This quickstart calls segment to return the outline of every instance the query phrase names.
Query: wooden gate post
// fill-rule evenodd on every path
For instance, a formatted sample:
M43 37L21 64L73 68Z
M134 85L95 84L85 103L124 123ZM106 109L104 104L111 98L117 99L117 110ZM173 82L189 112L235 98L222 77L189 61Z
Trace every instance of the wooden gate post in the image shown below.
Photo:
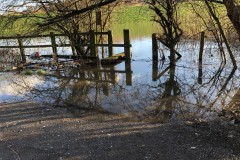
M52 45L53 57L54 64L58 64L58 59L57 46L55 36L53 32L50 32L51 41Z
M158 60L158 48L157 39L157 35L158 34L154 33L152 35L152 59L154 60Z
M124 29L124 47L125 59L131 60L129 59L131 59L131 55L130 46L131 48L130 41L129 30Z
M21 36L19 34L17 35L18 39L19 47L22 60L22 63L26 63L25 50L24 52L23 43Z
M199 57L199 61L202 61L203 56L204 44L204 38L205 32L201 32L201 36L200 45Z
M113 44L112 32L110 31L108 31L108 50L109 56L108 54L109 57L113 55L113 48L112 44Z
M95 43L95 37L93 29L92 31L91 29L89 33L90 35L90 50L91 54L90 52L91 56L96 57L98 57L96 52Z

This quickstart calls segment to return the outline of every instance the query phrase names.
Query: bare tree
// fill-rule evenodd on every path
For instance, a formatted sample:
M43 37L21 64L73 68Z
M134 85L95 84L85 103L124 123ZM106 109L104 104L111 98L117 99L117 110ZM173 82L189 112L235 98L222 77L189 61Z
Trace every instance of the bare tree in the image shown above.
M8 2L8 3L3 10L8 15L9 19L8 24L13 23L20 19L24 19L33 22L31 26L29 26L29 34L37 34L48 31L55 31L59 33L63 33L67 34L69 39L71 43L75 49L78 55L87 55L89 50L88 48L74 45L77 44L85 44L89 42L89 36L81 36L77 34L80 32L87 32L94 29L95 23L95 11L99 10L105 6L108 6L109 12L103 15L103 21L106 22L112 9L118 4L118 0L94 0L96 1L88 0L37 0L39 1L31 0L27 0L19 2L13 0ZM28 6L32 6L30 10ZM107 23L102 23L105 25Z
M240 2L237 0L209 0L209 3L214 3L223 4L221 5L225 6L227 13L227 15L234 27L238 35L238 36L240 40Z
M224 4L227 10L228 16L237 32L240 39L240 23L238 22L240 19L240 14L238 10L238 6L237 8L236 5L233 0L227 0L229 1L223 0L222 2L220 1L214 1L204 0L204 4L205 3L210 14L215 22L221 36L225 45L226 45L227 50L232 61L234 68L238 67L234 56L231 49L230 44L229 44L225 34L224 30L220 21L214 10L214 5L210 2L214 2Z
M238 34L239 39L240 41L240 12L239 1L235 0L223 0L222 2L226 8L227 12L227 14L234 27Z
M177 7L178 3L174 0L145 0L145 4L146 2L148 4L150 9L154 11L156 15L154 15L156 16L152 19L160 25L163 30L163 34L161 35L160 40L161 41L166 44L167 48L168 46L170 50L170 65L175 65L175 49L174 49L176 45L179 41L182 34L182 31L180 27L180 23L178 21L178 16Z

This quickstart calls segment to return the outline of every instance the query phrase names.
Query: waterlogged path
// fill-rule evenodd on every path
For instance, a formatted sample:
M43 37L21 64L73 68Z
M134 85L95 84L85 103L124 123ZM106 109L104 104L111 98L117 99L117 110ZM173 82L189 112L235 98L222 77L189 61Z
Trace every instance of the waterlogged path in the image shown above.
M29 100L38 102L67 109L76 115L80 115L87 112L102 113L112 113L124 116L145 119L162 122L177 119L193 119L212 120L217 118L226 110L230 109L229 105L237 92L239 87L239 70L232 70L231 65L221 66L219 55L215 44L211 42L206 42L203 65L199 66L198 59L198 42L182 42L177 49L183 56L177 63L175 68L168 69L169 60L164 61L152 62L151 57L151 39L146 37L131 40L132 46L133 61L124 63L113 66L100 66L81 69L62 70L58 72L51 71L48 76L38 76L36 73L31 76L15 73L1 73L0 92L0 103ZM162 46L160 51L160 55L168 56L168 50ZM122 51L115 48L115 54ZM233 111L229 110L230 114Z

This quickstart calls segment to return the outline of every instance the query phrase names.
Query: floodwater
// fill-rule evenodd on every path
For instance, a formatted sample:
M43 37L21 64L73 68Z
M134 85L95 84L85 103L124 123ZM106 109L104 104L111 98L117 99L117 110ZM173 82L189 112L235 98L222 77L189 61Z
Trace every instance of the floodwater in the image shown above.
M197 41L182 41L177 47L178 52L182 54L182 58L177 61L176 67L170 69L168 58L164 61L152 61L151 33L137 37L131 38L132 50L132 61L125 61L119 64L106 66L98 65L86 68L81 68L69 69L58 71L51 71L49 76L39 76L36 74L29 76L17 73L0 72L0 103L12 102L29 100L43 103L68 110L76 115L81 115L87 112L96 113L116 114L129 117L143 119L152 119L164 122L171 120L182 119L212 120L217 118L225 111L229 109L233 111L238 109L231 106L234 96L238 93L240 86L240 78L239 69L232 69L231 62L227 60L227 65L222 66L217 47L214 42L206 42L203 63L199 65L198 58L199 46ZM161 57L162 55L169 56L169 52L163 45L159 51ZM124 50L120 48L114 48L114 53L118 53ZM238 62L240 58L237 56Z

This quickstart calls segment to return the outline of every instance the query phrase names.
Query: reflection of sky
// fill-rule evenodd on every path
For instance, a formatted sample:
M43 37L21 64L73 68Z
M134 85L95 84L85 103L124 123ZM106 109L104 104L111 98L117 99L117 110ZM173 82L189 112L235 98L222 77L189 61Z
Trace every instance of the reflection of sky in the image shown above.
M132 48L131 46L132 57L135 61L136 58L137 60L142 59L151 59L152 55L151 54L151 47L152 49L151 44L152 46L151 38L143 38L139 39L133 39L131 40ZM124 51L124 49L119 47L120 48L115 47L114 50L114 52L115 54L120 53ZM124 42L120 42L118 43L122 43Z
M34 76L29 76L25 77L20 75L16 75L9 73L0 73L0 103L5 102L16 101L20 101L28 99L23 95L30 93L28 92L37 85L42 84L43 82L41 78ZM27 87L21 87L24 86L27 85ZM24 81L21 80L24 79Z
M231 98L239 87L240 83L238 78L239 76L239 71L236 72L234 77L229 81L225 91L221 93L223 96L218 99L218 92L225 82L231 71L231 67L227 66L219 76L214 83L211 80L220 65L218 56L217 55L216 45L210 42L206 42L206 45L203 64L203 85L198 84L198 53L199 47L198 42L188 43L183 43L176 48L183 57L177 62L174 79L179 85L181 90L181 94L175 97L163 97L166 92L166 84L169 79L169 70L155 82L152 81L151 38L150 38L134 39L131 40L133 60L131 66L133 72L132 79L132 86L126 86L126 74L119 73L117 78L118 80L116 85L113 84L109 85L109 96L102 94L98 95L98 103L108 110L125 113L132 110L142 112L147 108L162 107L166 107L164 102L172 98L174 98L172 104L175 104L174 113L189 112L206 117L215 114L215 110L221 110L222 105L230 102ZM6 101L10 98L11 102L18 95L12 92L10 88L6 90L0 90L0 102ZM55 79L56 83L50 79L45 81L45 85L44 88L50 92L43 95L47 97L61 93L56 91L51 92L50 90L53 83L57 85L61 85L61 82ZM89 97L90 101L95 102L96 100L96 82L89 82L90 86L89 93L85 96ZM163 51L167 59L163 65L160 61L158 67L159 69L159 74L162 71L168 66L169 62L168 57L169 53L164 47ZM71 93L71 88L70 86L76 82L72 81L63 93L62 98L69 98L68 96L74 97ZM114 68L118 70L125 70L125 63L120 63ZM31 86L39 88L39 86L42 82L34 81ZM208 105L217 99L215 105L211 108L207 108ZM115 48L114 52L117 53L123 51L123 48ZM0 82L1 85L7 86L7 80ZM46 43L44 40L40 43ZM27 94L24 90L23 94Z
M27 7L36 6L36 2L27 0L0 0L0 14L4 13L10 9L10 11L14 11L21 12L27 9Z

